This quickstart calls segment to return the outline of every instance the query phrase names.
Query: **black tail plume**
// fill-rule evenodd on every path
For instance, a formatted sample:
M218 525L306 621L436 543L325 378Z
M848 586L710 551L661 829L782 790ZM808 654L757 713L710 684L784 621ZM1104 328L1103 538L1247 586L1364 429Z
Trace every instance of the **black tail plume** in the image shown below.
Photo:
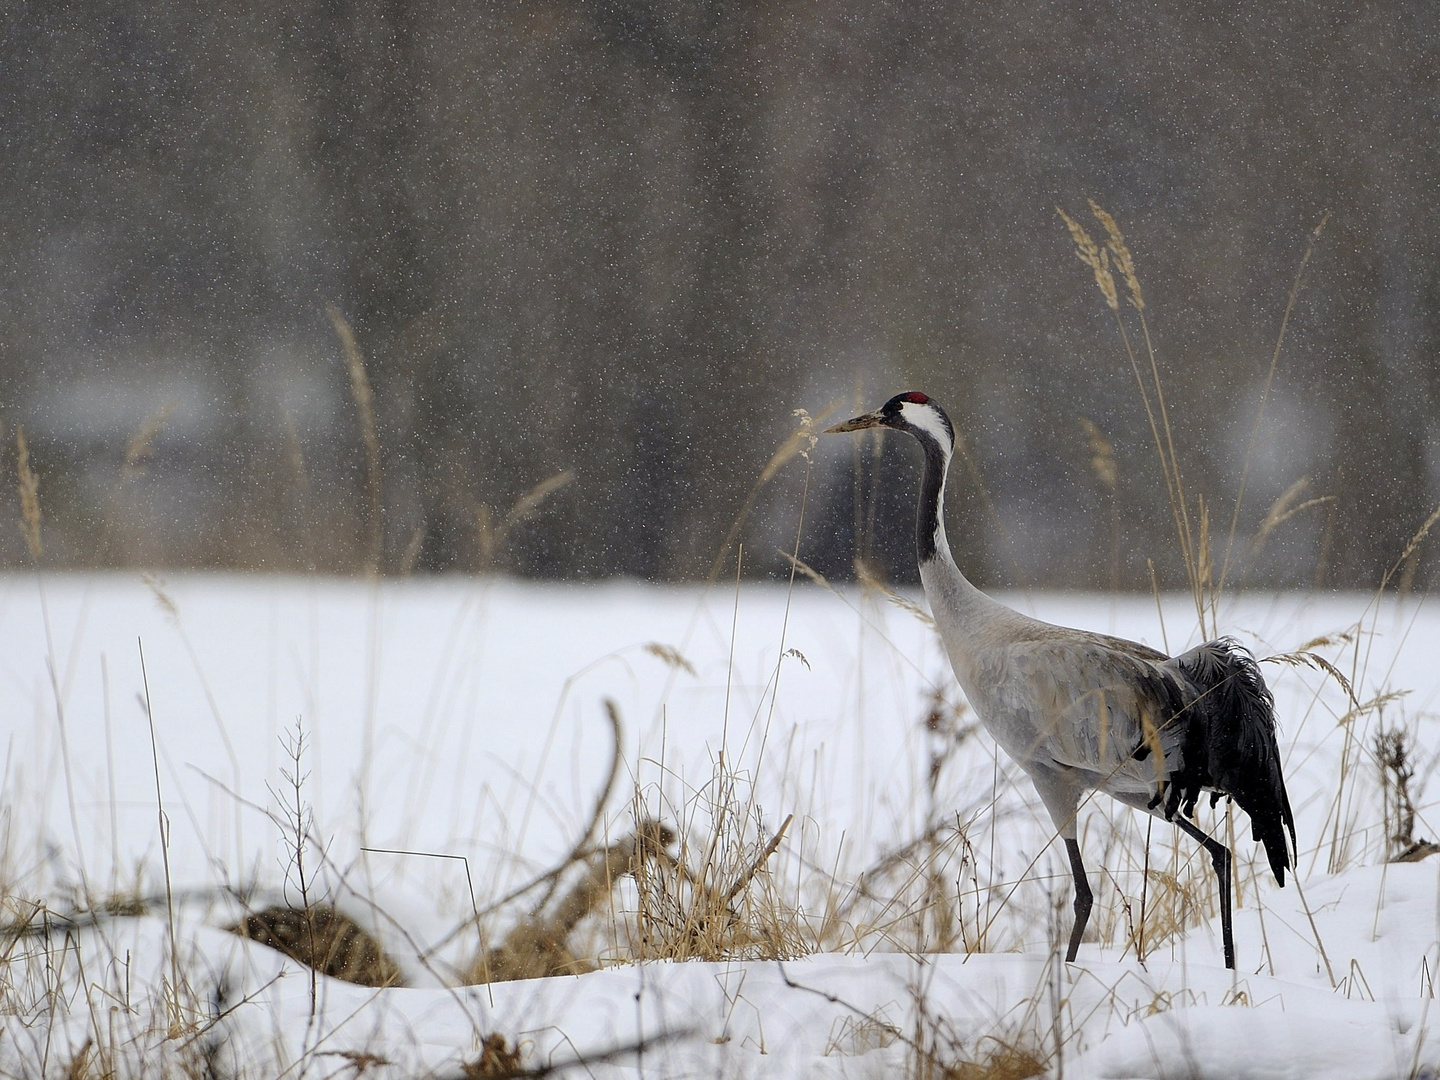
M1277 881L1283 886L1296 844L1293 816L1282 774L1272 697L1255 658L1234 639L1224 638L1204 644L1177 659L1178 666L1197 696L1190 703L1184 754L1187 764L1186 790L1180 794L1187 812L1192 810L1201 786L1232 797L1251 819L1253 839L1263 844ZM1204 779L1192 773L1193 765L1203 763Z

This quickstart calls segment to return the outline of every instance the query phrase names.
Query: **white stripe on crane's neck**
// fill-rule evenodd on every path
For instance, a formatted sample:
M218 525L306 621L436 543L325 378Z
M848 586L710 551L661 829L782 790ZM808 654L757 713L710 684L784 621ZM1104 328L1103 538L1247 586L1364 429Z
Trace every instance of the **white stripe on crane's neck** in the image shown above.
M905 422L937 443L943 455L947 459L952 455L954 447L953 435L947 422L933 405L905 402L900 405L900 416Z
M900 407L900 419L920 444L925 454L925 468L918 505L916 538L918 562L922 565L938 559L953 564L945 534L943 515L945 477L953 450L954 442L948 419L935 405L903 401Z

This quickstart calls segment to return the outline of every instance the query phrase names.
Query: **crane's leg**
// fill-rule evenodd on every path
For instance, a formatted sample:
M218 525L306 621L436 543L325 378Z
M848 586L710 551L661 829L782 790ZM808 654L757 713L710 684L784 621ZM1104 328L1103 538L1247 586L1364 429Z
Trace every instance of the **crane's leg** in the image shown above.
M1066 954L1066 962L1074 962L1092 909L1093 897L1081 856L1078 840L1076 819L1081 795L1084 787L1073 772L1032 760L1020 763L1031 778L1056 828L1057 835L1064 839L1075 883L1074 913L1075 919Z
M1235 966L1231 908L1231 879L1232 856L1229 849L1188 820L1178 814L1172 821L1186 833L1201 843L1210 854L1219 885L1223 948L1226 968L1233 970Z
M1090 915L1093 903L1093 896L1082 860L1077 838L1066 837L1065 844L1069 857L1075 884L1074 914L1075 919L1066 955L1066 962L1074 962Z

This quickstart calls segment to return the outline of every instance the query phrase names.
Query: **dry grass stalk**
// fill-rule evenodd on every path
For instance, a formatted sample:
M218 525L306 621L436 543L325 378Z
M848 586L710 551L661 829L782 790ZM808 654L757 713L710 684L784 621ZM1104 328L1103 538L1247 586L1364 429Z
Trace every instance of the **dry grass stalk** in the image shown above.
M1427 537L1431 530L1440 518L1440 505L1436 508L1407 543L1400 556L1386 574L1384 579L1387 583L1395 573L1414 556Z
M933 1012L922 994L912 987L916 1003L913 1035L905 1039L909 1060L905 1075L913 1080L1022 1080L1046 1074L1051 1056L1040 1048L1042 1039L1037 1031L1036 1000L1030 1000L1025 1020L984 1035L958 1031L948 1019Z
M976 1060L945 1062L939 1072L930 1074L938 1080L1025 1080L1045 1074L1048 1069L1047 1060L1037 1052L1022 1045L990 1040L995 1044Z
M877 591L888 601L911 615L928 627L935 628L935 622L931 615L907 598L897 593L876 576L864 560L856 557L854 564L857 581L863 588Z
M644 822L633 836L598 851L590 847L619 774L623 727L617 704L607 697L603 702L612 740L612 759L584 831L561 863L523 889L507 898L505 903L537 887L544 887L527 915L522 917L496 948L483 948L464 976L472 984L592 970L595 962L580 960L570 951L568 939L580 921L610 895L617 880L633 872L638 857L668 857L665 850L674 840L673 833L659 823ZM565 874L574 866L582 867L579 877L555 905L550 906Z
M509 510L502 524L502 535L511 528L530 519L549 496L563 488L574 480L574 471L567 469L539 482L519 497Z
M38 495L38 478L31 465L27 441L22 426L16 427L17 470L23 529L27 544L33 558L38 561L43 551L41 539L41 510Z
M497 524L495 513L488 505L480 504L476 510L476 537L481 567L486 569L493 568L502 544L512 528L531 519L548 497L574 481L574 471L566 469L541 481L521 495Z
M833 1028L823 1052L823 1056L859 1056L890 1046L903 1037L902 1033L895 1025L875 1014L859 1017L846 1016Z
M814 433L839 407L840 403L836 400L813 416L806 410L794 410L793 414L798 418L798 425L774 452L747 494L713 561L705 580L709 585L715 582L751 512L760 492L790 460L798 456L807 459L816 441Z
M1321 648L1337 647L1354 643L1357 639L1358 634L1356 629L1329 632L1311 639L1300 646L1300 651L1309 651Z
M805 413L804 417L800 418L798 426L778 447L759 474L758 484L762 486L774 478L787 462L793 458L808 453L815 441L813 430L817 419L810 417L806 410L798 410L796 414ZM827 417L835 410L833 405L821 412L821 417Z
M1193 559L1196 580L1200 586L1195 595L1202 600L1209 600L1208 608L1211 612L1211 627L1206 632L1203 613L1207 608L1201 607L1201 628L1205 637L1212 637L1218 633L1218 620L1214 611L1215 594L1212 587L1215 580L1211 554L1209 509L1207 500L1201 494L1197 499L1199 519L1198 538Z
M1249 471L1285 337L1309 260L1329 216L1328 211L1313 231L1291 287L1270 362L1245 459L1225 546L1217 567L1211 551L1209 513L1202 499L1197 523L1192 520L1176 452L1169 412L1146 315L1143 294L1132 254L1115 218L1092 199L1088 205L1108 237L1102 249L1081 225L1057 207L1070 233L1080 260L1094 271L1097 283L1114 316L1141 395L1166 484L1184 564L1202 635L1208 637L1218 632L1218 604L1231 568L1237 526ZM1130 303L1138 315L1149 369L1148 386L1119 310L1112 267L1124 279ZM1291 502L1273 507L1250 550L1253 558L1275 527L1303 509L1330 500L1326 497L1293 506L1299 494L1286 492Z
M1303 475L1288 487L1272 504L1251 542L1248 554L1249 559L1253 561L1260 554L1269 538L1280 525L1311 507L1334 502L1336 497L1332 495L1320 496L1300 501L1301 496L1309 489L1311 478Z
M1314 228L1291 285L1280 326L1272 352L1256 415L1243 461L1240 480L1228 532L1219 580L1216 587L1217 597L1224 587L1237 532L1239 517L1245 494L1249 470L1259 438L1268 399L1291 318L1303 283L1305 271L1321 235L1332 214L1327 209Z
M826 948L839 947L844 940L858 940L878 932L891 941L884 919L892 908L902 908L908 913L912 906L912 887L924 886L927 864L938 861L941 853L957 847L962 850L960 872L974 862L964 830L953 820L936 824L916 838L885 853L853 879L844 895L830 902L815 939ZM861 903L879 905L879 917L869 919L858 928L850 925ZM981 936L978 932L972 941L967 942L967 952L977 951ZM913 907L923 907L923 900L914 899ZM850 939L843 938L842 933L850 933Z
M824 575L802 560L783 549L777 548L776 552L788 561L799 573L821 587L832 593L836 592Z
M1093 213L1110 236L1107 248L1101 249L1080 224L1056 207L1071 234L1081 261L1095 269L1097 282L1113 315L1140 394L1160 462L1190 588L1202 631L1205 631L1209 580L1203 577L1179 465L1156 355L1145 314L1143 298L1128 247L1113 218L1092 200L1090 204ZM1123 260L1132 302L1139 318L1149 366L1150 382L1148 388L1119 307L1115 284L1108 266L1112 253Z
M1151 868L1145 874L1145 901L1138 921L1127 935L1141 961L1166 943L1178 939L1211 916L1217 901L1208 868L1195 865L1192 860L1178 859L1171 870Z
M1420 557L1419 552L1415 551L1406 559L1402 565L1399 578L1396 584L1396 592L1401 595L1408 595L1413 591L1414 581L1420 565Z
M476 541L480 566L487 569L493 566L499 547L499 533L496 525L494 512L487 504L481 503L476 508Z
M303 447L295 414L290 409L282 407L282 422L285 434L286 456L295 490L302 495L308 494L310 486L309 478L304 459Z
M373 393L362 355L350 324L335 304L327 304L326 313L342 345L349 373L352 398L357 408L366 455L366 471L369 501L369 543L364 572L373 577L379 573L383 551L383 489L380 448Z
M121 473L123 479L131 479L144 473L146 463L154 453L154 443L165 423L178 406L178 401L171 400L147 417L127 442Z
M157 604L167 617L173 622L178 623L180 618L179 607L168 592L166 582L156 574L151 572L144 572L141 577L142 581L150 591Z
M1303 648L1294 652L1272 655L1261 659L1261 663L1273 663L1293 667L1307 667L1320 671L1333 679L1342 687L1351 704L1351 709L1342 723L1368 709L1356 696L1351 680L1328 659L1309 649ZM1318 639L1323 643L1326 639Z
M64 1073L65 1080L89 1080L97 1075L97 1064L92 1062L91 1057L95 1049L93 1036L87 1036L86 1040L71 1060ZM100 1076L105 1076L105 1065L101 1062L98 1066Z
M1113 593L1119 590L1121 555L1120 503L1118 497L1118 467L1112 443L1094 421L1083 415L1077 418L1085 436L1090 458L1090 466L1097 479L1109 494L1111 543L1110 560L1110 587Z
M423 545L426 534L425 528L422 526L415 529L402 555L399 567L399 577L409 577L413 572Z
M977 729L977 725L961 722L969 706L964 702L947 699L947 686L942 683L933 689L921 724L929 744L929 757L925 783L926 801L926 832L930 838L924 864L922 901L916 919L916 948L921 951L949 952L963 935L963 923L956 906L951 900L951 880L964 876L969 853L967 844L958 873L952 874L945 848L939 841L940 824L949 817L951 809L941 797L940 778L946 766Z

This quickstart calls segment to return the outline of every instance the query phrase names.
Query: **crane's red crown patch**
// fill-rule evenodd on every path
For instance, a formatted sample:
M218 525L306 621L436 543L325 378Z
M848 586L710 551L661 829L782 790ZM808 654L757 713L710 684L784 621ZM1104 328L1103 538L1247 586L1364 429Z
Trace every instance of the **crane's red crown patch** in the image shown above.
M910 392L900 396L900 400L911 403L924 405L929 404L930 400L924 393L918 392Z

